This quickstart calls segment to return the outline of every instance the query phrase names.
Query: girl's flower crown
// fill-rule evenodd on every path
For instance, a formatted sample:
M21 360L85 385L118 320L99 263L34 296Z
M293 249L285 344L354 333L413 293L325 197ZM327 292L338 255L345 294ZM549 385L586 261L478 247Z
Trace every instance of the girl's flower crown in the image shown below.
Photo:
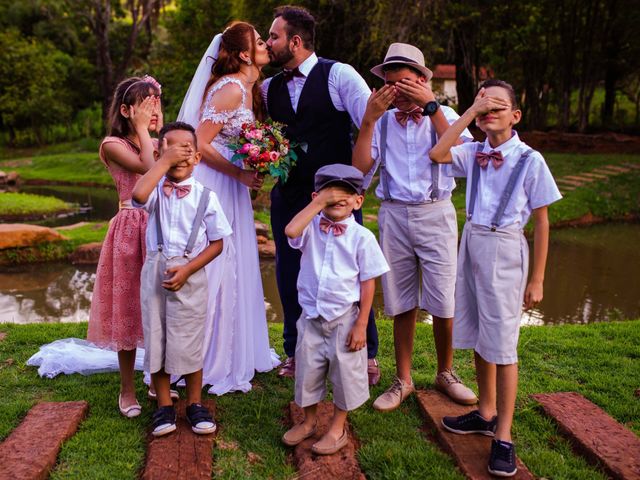
M123 103L129 90L135 85L139 83L149 83L153 85L157 89L160 95L162 92L161 85L156 79L149 75L145 74L141 79L130 84L125 91L122 97Z

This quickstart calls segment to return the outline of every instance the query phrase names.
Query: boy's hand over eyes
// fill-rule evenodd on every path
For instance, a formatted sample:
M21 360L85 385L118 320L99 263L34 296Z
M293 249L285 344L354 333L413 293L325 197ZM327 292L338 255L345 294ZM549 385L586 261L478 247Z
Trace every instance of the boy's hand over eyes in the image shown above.
M168 146L166 138L164 138L163 141L161 159L163 159L169 163L169 165L174 166L182 162L192 162L195 151L193 145L189 142L178 143Z

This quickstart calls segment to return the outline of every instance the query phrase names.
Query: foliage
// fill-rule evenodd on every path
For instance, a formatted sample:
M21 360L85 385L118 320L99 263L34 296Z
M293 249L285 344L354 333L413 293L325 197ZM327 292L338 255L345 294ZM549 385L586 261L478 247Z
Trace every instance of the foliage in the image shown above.
M640 338L638 321L586 325L522 328L520 339L520 379L514 425L514 433L519 455L537 477L560 479L604 479L605 475L573 452L569 443L560 436L556 425L543 414L528 395L534 393L576 390L636 433L640 434L640 405L632 394L640 381L637 348ZM87 324L70 324L0 325L7 336L0 344L0 394L4 400L0 413L0 439L6 438L36 401L87 400L90 406L90 414L73 437L64 443L51 477L55 479L78 478L138 478L144 462L145 442L153 404L145 400L146 390L140 373L136 375L137 397L142 400L143 414L135 419L122 419L116 408L119 381L116 372L87 376L63 375L50 380L39 378L35 368L25 366L26 361L41 345L60 338L74 337L85 338ZM220 426L215 448L214 474L216 478L286 479L295 476L295 468L290 462L290 450L281 444L280 437L286 428L286 409L293 396L292 382L272 372L255 375L252 391L245 394L229 394L216 398L216 418ZM415 397L411 397L396 411L384 414L374 411L370 403L391 383L394 365L391 320L378 319L381 343L378 357L384 374L380 384L371 389L371 399L362 407L350 414L350 422L360 442L358 460L367 478L423 478L462 479L451 458L442 451L423 428L423 421ZM431 326L417 324L413 376L418 388L430 388L437 367ZM455 357L457 370L468 385L474 386L472 356L466 351L457 351ZM270 324L270 344L280 350L282 330L281 324Z

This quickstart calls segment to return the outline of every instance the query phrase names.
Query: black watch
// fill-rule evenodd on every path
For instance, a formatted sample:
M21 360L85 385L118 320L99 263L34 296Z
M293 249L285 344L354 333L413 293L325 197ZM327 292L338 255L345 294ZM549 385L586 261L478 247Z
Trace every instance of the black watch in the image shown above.
M435 114L440 107L440 105L437 101L433 101L427 102L423 109L423 115L425 116L429 116L429 117Z

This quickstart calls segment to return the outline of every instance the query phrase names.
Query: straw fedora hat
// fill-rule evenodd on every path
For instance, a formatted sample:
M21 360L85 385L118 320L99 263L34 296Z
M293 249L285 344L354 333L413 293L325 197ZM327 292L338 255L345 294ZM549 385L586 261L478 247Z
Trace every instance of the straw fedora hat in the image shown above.
M428 81L433 75L432 71L425 66L424 56L421 50L414 46L402 43L392 43L387 52L383 63L376 66L371 69L371 72L375 75L383 79L385 78L383 69L386 65L395 64L405 64L421 72L427 77Z

